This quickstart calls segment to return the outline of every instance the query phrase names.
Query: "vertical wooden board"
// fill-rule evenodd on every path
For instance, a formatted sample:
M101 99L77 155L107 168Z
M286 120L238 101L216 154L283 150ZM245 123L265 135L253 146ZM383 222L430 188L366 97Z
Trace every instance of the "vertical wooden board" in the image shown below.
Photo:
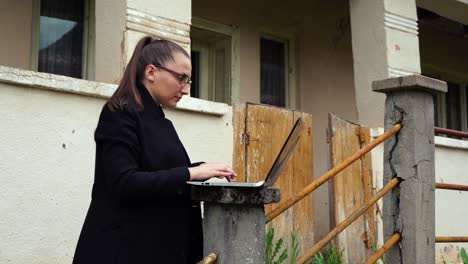
M291 111L285 109L260 105L247 104L247 119L246 130L249 137L249 143L246 148L247 170L247 181L254 182L264 180L289 133L292 126L292 115ZM288 163L280 175L275 185L285 188L280 182L284 182L286 177L292 173L292 166Z
M242 182L246 181L246 163L245 156L246 146L243 138L245 133L246 115L246 104L234 104L233 107L233 142L234 146L233 147L234 152L233 155L233 169L237 174L237 181Z
M333 192L335 215L335 222L337 224L345 220L352 212L356 208L364 203L364 190L361 172L361 162L358 160L333 178ZM331 145L331 166L334 167L350 156L357 152L360 148L359 126L338 118L332 114L330 117ZM367 254L366 246L363 241L363 237L365 234L365 228L364 217L360 217L340 234L336 238L337 247L343 251L343 258L346 263L361 263L365 262Z
M248 104L247 109L247 121L246 130L249 135L250 140L246 150L247 158L247 181L252 182L263 180L266 176L289 133L290 129L292 128L293 116L292 112L288 110L280 108ZM292 227L291 210L288 210L279 216L266 227L271 227L275 229L275 239L283 238L284 245L289 245L289 233ZM289 161L273 186L280 189L282 201L291 195L291 189L290 178L292 175L292 165ZM279 204L265 205L266 214Z
M294 114L294 121L301 117L305 125L305 129L293 153L292 158L294 163L293 168L292 193L295 194L300 191L313 181L312 128L312 115L295 111ZM299 255L303 255L314 243L313 222L313 194L310 194L293 206L293 229L297 236L299 244Z
M311 131L312 120L311 115L281 108L259 105L247 104L245 112L245 130L249 137L249 142L245 147L246 181L255 182L265 178L299 115L303 117L306 128L297 146L274 186L280 189L282 202L301 190L313 180L312 153L312 135ZM306 251L313 243L313 195L306 198L274 219L266 228L271 227L275 229L275 240L282 238L284 247L290 247L290 232L296 232L300 245L300 254ZM280 204L265 205L266 214Z
M373 192L372 168L371 163L371 156L370 152L361 158L361 166L362 178L364 190L364 201L367 202L372 198ZM376 241L375 214L375 206L372 206L366 213L365 221L366 235L367 242L366 245L368 249L371 249L371 238L374 242ZM360 138L361 148L362 148L370 143L370 128L361 126L360 131ZM368 257L370 257L372 251L367 249Z

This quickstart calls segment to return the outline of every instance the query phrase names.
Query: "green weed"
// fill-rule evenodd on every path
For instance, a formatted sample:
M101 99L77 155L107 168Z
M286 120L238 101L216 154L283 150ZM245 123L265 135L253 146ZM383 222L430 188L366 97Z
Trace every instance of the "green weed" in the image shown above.
M309 264L343 264L343 261L342 256L343 250L342 249L339 253L337 250L335 245L333 245L328 249L326 250L324 255L320 252L314 256L313 261Z
M464 264L468 264L468 256L466 251L465 248L462 247L460 251L460 256Z
M284 249L281 254L277 259L276 257L277 255L280 251L282 247L283 241L282 237L278 240L276 242L273 250L274 229L270 228L267 233L266 238L266 250L265 254L266 264L278 264L282 263L286 259L288 255L287 253L287 249Z

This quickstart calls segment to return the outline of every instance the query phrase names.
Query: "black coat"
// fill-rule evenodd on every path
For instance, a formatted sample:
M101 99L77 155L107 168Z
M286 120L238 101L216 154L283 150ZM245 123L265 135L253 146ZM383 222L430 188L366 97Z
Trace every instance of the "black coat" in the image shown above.
M111 112L106 104L103 108L95 134L96 148L95 176L90 207L78 242L73 262L77 264L86 263L194 263L202 258L202 241L201 218L199 204L190 200L190 190L186 183L189 179L188 167L199 164L191 164L184 148L171 122L165 117L161 107L154 102L147 90L143 87L139 87L145 111L138 112L134 106L128 106L126 111Z

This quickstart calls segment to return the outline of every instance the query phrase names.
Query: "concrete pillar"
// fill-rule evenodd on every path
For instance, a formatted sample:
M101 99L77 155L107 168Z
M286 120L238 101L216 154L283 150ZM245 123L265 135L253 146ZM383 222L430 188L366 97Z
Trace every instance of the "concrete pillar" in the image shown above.
M218 256L217 264L239 264L237 263L250 264L265 263L265 221L264 204L275 203L280 200L280 193L278 189L272 188L219 187L207 186L197 186L192 188L192 199L198 201L204 201L204 207L203 232L204 240L204 257L213 252Z
M355 86L355 93L359 123L373 127L382 126L382 117L384 113L384 96L373 93L370 84L375 80L421 73L420 64L417 15L415 0L350 0L350 8Z
M396 176L401 180L400 184L385 196L383 202L384 239L386 240L396 232L401 233L402 237L401 241L386 253L385 263L426 264L435 262L435 210L434 201L435 197L434 132L434 113L433 94L437 92L447 92L447 86L445 82L418 75L387 79L372 83L373 90L387 95L385 105L385 129L388 130L396 124L401 122L402 126L401 130L394 136L385 141L384 150L384 185Z

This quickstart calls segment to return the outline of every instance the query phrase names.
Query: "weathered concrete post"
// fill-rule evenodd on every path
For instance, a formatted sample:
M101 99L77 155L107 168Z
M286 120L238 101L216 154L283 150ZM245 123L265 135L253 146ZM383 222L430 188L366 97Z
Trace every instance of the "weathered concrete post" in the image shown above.
M203 222L204 248L204 257L210 253L215 252L218 257L216 264L252 264L265 263L265 221L264 204L275 203L280 200L280 193L278 189L272 188L219 187L209 186L192 186L192 200L204 201L204 218Z
M401 233L402 237L400 242L386 253L385 263L426 264L435 262L435 208L434 201L435 197L434 136L434 109L433 94L439 92L447 92L447 86L445 82L419 75L413 75L377 81L372 83L373 90L387 94L385 106L385 126L386 130L401 122L402 128L396 135L386 141L384 147L384 183L388 183L392 178L397 177L401 180L400 184L384 197L383 206L384 237L385 241L396 232Z

